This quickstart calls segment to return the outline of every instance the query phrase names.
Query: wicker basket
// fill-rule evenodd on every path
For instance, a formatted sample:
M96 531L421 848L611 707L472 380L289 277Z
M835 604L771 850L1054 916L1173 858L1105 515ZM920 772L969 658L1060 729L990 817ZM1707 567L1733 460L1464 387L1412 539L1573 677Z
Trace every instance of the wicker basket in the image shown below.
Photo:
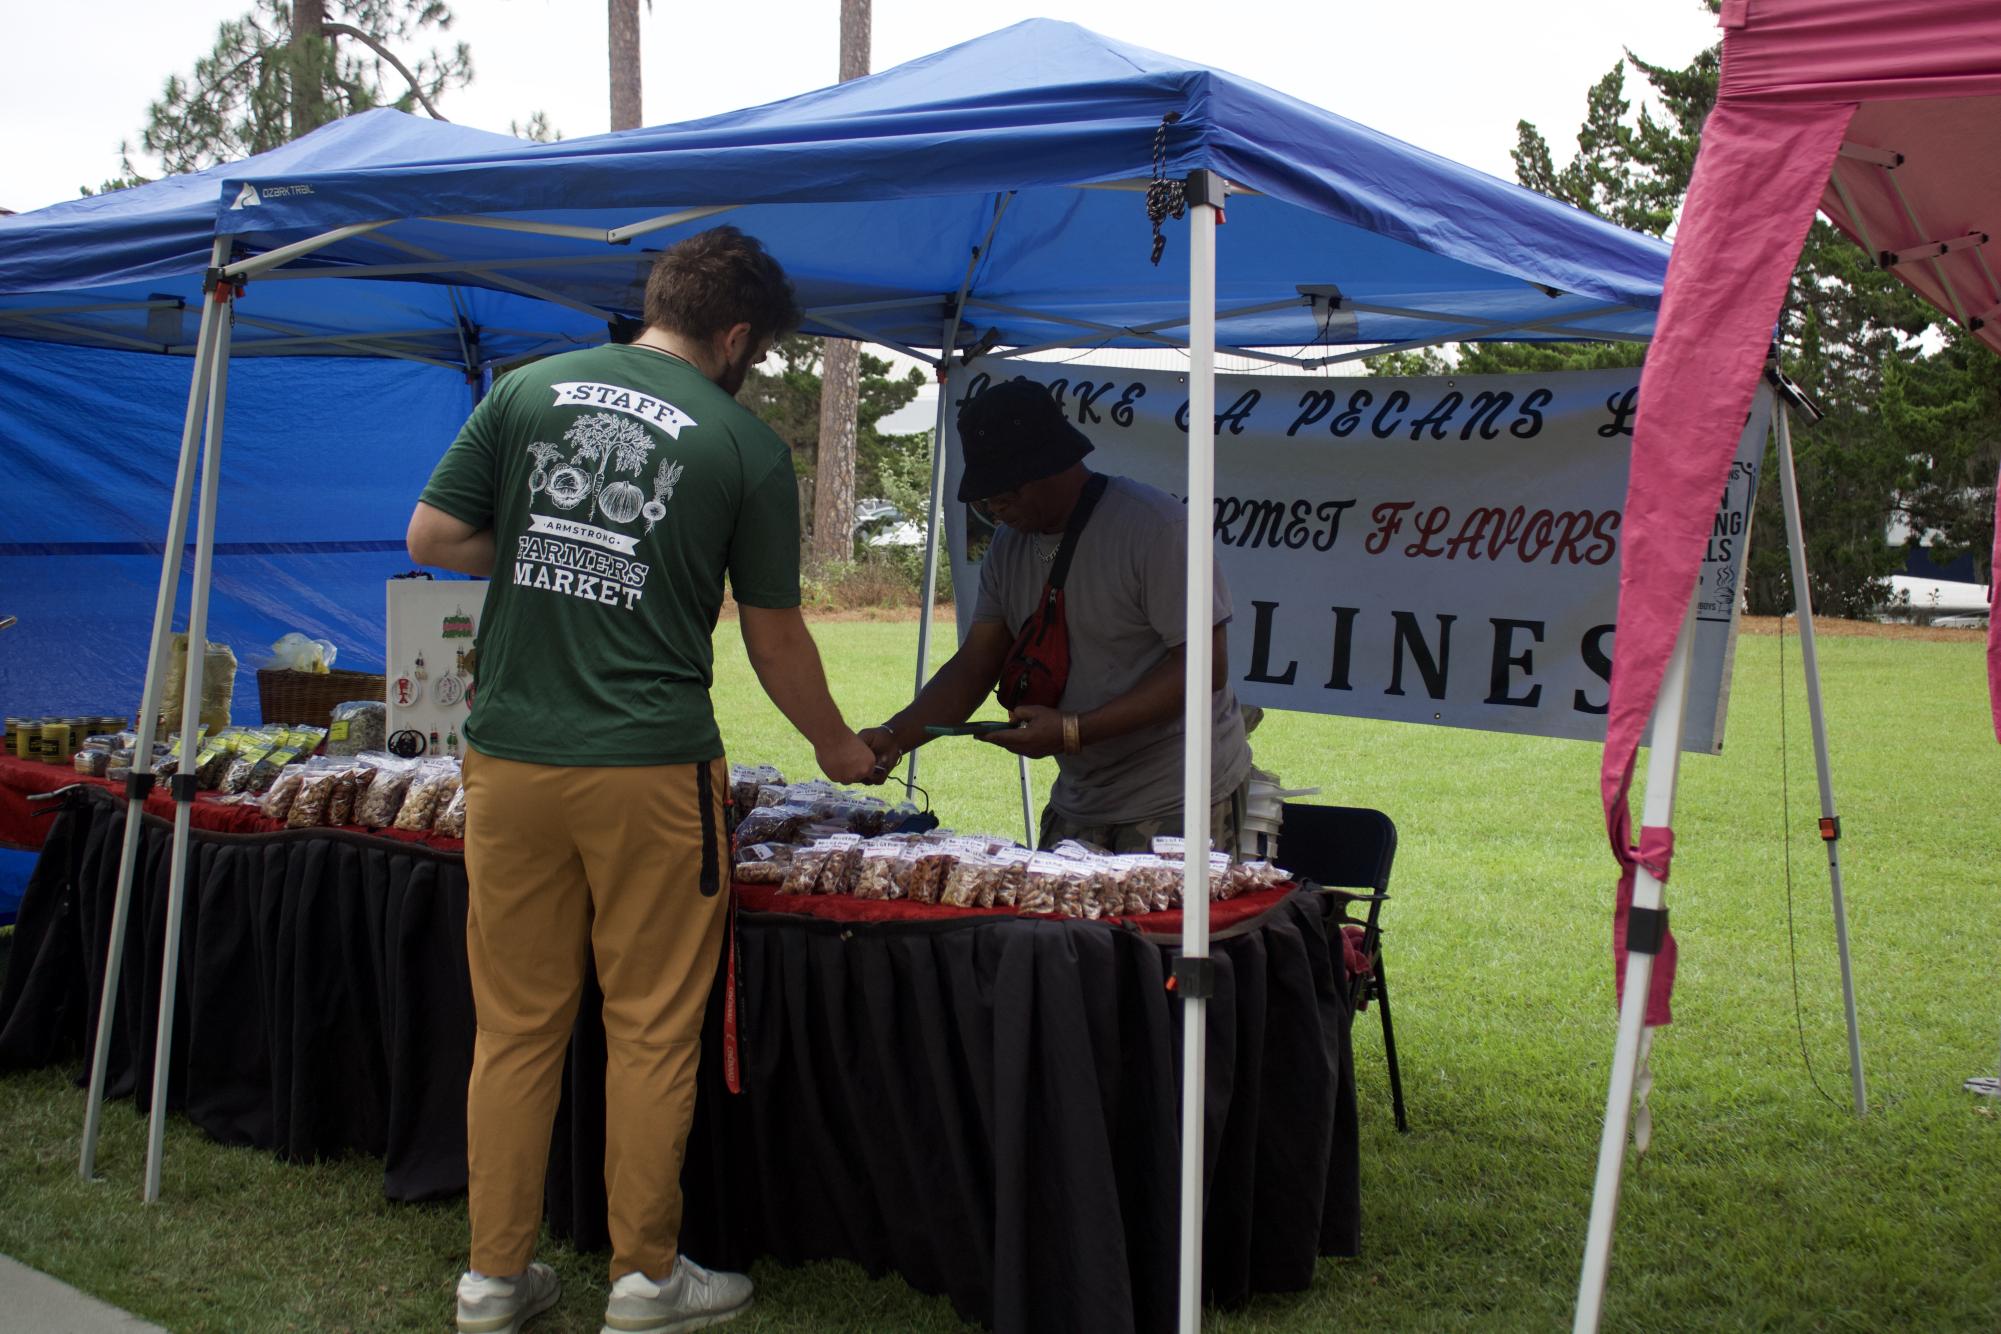
M264 669L257 671L262 723L326 726L333 708L344 702L362 700L385 701L387 684L383 675L335 670L323 674L291 670Z

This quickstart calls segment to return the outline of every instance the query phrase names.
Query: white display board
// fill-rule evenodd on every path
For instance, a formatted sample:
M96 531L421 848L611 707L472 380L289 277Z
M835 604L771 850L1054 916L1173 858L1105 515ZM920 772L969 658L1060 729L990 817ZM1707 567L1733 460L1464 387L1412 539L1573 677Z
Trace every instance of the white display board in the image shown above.
M475 693L466 655L474 648L488 585L487 581L394 579L387 583L387 628L386 667L389 734L393 742L400 732L414 732L421 743L421 754L462 754L465 748L464 727Z
M1228 662L1239 699L1263 707L1602 741L1613 652L1623 520L1639 369L1521 375L1397 379L1217 376L1215 548L1233 599ZM1085 463L1185 497L1187 385L1178 373L1040 363L955 367L948 380L946 497L954 498L963 466L956 411L998 378L1022 375L1043 384L1096 447ZM1770 390L1760 390L1715 514L1698 589L1698 626L1683 748L1721 751L1743 564L1771 409ZM947 504L946 525L962 640L975 609L980 556L992 531L967 505Z

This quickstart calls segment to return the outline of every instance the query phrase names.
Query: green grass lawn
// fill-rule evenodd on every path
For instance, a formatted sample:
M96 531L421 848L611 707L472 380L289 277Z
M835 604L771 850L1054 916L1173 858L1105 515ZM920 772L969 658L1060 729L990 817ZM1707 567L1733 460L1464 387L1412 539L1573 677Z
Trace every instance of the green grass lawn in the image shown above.
M1793 998L1781 802L1777 640L1747 635L1739 648L1725 755L1685 761L1671 904L1682 951L1675 1022L1655 1042L1654 1147L1627 1175L1605 1324L1608 1329L1997 1329L2001 1316L2001 1110L1960 1091L1961 1079L1995 1069L2001 1034L1993 965L2001 950L2001 753L1987 721L1980 645L1827 637L1822 642L1871 1113L1860 1121L1848 1110L1845 1038L1797 643L1787 640L1793 903L1804 1041L1826 1101L1804 1070ZM1614 869L1600 832L1595 746L1350 720L1273 715L1254 740L1259 763L1335 802L1384 808L1401 829L1388 943L1413 1132L1394 1133L1374 1012L1355 1031L1363 1133L1364 1258L1323 1264L1312 1290L1210 1318L1218 1331L1552 1329L1569 1322L1614 1032L1608 920ZM170 1127L164 1203L140 1207L144 1123L121 1105L108 1115L102 1184L79 1184L74 1169L83 1098L63 1070L0 1078L0 1250L177 1330L443 1329L466 1242L463 1204L391 1205L381 1198L379 1164L361 1159L302 1168L211 1144L184 1122ZM957 1329L949 1305L847 1266L764 1267L750 1331ZM915 624L835 623L819 628L836 693L857 723L877 720L909 695ZM1021 806L1012 758L969 740L927 748L921 777L950 825L1019 834ZM811 756L757 693L732 629L720 633L718 700L732 754L807 774ZM603 1300L603 1257L550 1248L570 1292L535 1329L595 1331Z

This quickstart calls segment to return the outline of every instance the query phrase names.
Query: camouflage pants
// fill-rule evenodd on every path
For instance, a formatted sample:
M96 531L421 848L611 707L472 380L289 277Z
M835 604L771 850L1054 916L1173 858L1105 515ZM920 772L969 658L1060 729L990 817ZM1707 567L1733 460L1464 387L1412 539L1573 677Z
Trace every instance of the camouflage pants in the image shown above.
M1184 825L1180 813L1127 823L1094 824L1071 821L1048 806L1041 817L1038 847L1048 849L1067 838L1115 853L1151 852L1154 837L1182 835ZM1235 852L1247 793L1247 784L1213 805L1210 815L1211 847Z

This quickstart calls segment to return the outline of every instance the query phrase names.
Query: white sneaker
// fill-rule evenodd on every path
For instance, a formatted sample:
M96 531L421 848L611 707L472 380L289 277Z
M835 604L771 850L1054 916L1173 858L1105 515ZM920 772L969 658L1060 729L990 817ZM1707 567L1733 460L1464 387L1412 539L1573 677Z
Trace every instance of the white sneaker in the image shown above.
M457 1329L460 1334L517 1334L528 1320L555 1305L561 1294L560 1279L549 1265L537 1261L515 1278L475 1277L471 1272L461 1275L457 1290Z
M743 1313L750 1306L754 1287L746 1275L711 1272L681 1255L667 1281L659 1284L636 1272L622 1276L612 1287L601 1334L680 1334L721 1324Z

